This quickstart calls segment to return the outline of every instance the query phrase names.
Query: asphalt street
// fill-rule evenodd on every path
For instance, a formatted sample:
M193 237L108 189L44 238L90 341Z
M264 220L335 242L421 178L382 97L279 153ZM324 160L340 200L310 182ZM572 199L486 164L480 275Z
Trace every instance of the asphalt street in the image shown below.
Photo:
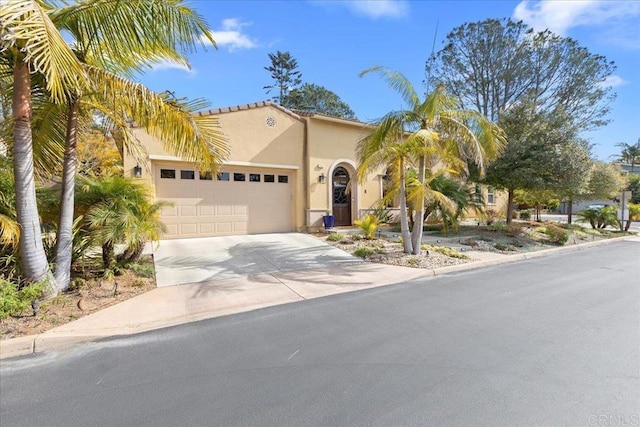
M279 306L133 336L82 345L66 350L1 361L0 370L0 425L5 426L132 426L251 425L255 426L460 425L514 426L525 425L640 425L640 243L627 241L499 266Z

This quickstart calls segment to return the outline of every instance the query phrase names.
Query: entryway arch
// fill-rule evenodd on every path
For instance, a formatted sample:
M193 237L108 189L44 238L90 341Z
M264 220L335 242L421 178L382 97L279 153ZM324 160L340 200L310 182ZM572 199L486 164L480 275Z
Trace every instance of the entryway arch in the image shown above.
M349 226L353 224L353 220L357 218L357 180L355 167L351 162L343 161L338 161L329 169L329 198L328 202L334 216L336 226Z

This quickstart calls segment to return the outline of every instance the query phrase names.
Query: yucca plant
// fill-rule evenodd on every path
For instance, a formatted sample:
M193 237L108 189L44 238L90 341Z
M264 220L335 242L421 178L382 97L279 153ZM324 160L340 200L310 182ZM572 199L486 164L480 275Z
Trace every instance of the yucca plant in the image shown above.
M378 229L378 220L376 216L372 214L367 214L360 220L354 221L354 224L362 230L364 234L367 239L373 239L375 231Z

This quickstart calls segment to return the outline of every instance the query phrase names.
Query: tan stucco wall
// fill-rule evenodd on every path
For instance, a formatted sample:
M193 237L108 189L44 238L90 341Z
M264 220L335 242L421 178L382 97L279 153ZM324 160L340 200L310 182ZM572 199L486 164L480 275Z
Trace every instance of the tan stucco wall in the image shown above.
M307 118L308 127L309 175L307 185L309 193L309 200L308 219L310 227L316 227L321 226L322 222L321 218L331 206L331 179L332 173L337 166L345 166L352 180L352 189L356 189L352 194L352 220L360 217L369 209L377 205L381 197L381 182L377 172L369 175L365 183L358 183L355 172L358 165L355 151L357 141L368 134L371 130L361 123L334 120L316 117ZM321 174L325 175L325 183L321 184L318 179Z
M352 220L358 219L378 204L381 198L383 169L370 174L365 183L358 183L356 175L357 161L355 152L357 141L372 130L363 124L319 116L298 118L273 106L262 106L217 114L223 130L228 137L230 149L229 165L241 165L245 167L283 167L294 172L294 196L293 205L296 231L322 227L322 217L331 206L331 174L336 167L343 166L348 170L355 190L352 194ZM133 177L133 168L139 162L143 169L143 176L140 180L154 190L153 174L151 170L151 158L161 156L163 161L177 160L171 153L164 150L161 143L141 130L135 128L134 133L148 152L140 161L125 153L124 161L125 175ZM268 117L275 119L275 126L267 126ZM326 178L324 184L319 183L318 176L323 173ZM305 160L305 122L307 143Z
M229 141L230 155L227 161L230 165L273 167L279 166L293 172L294 181L294 213L296 230L303 230L305 226L305 204L303 174L304 161L303 156L304 122L271 106L262 107L235 111L218 115L222 129ZM140 180L154 190L154 185L149 156L164 156L171 158L173 154L164 150L160 141L150 136L140 129L134 129L134 134L146 148L147 154L139 165L143 166L143 176ZM125 153L124 164L124 175L133 177L133 168L139 161ZM275 126L271 127L266 124L268 116L275 120Z

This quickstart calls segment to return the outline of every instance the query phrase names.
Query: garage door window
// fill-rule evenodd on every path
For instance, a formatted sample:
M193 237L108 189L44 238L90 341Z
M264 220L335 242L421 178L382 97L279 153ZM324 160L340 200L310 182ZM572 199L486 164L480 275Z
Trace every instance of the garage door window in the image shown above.
M221 172L223 173L218 173L217 178L218 181L229 181L230 177L229 178L229 173L225 172Z
M241 182L246 180L246 178L245 174L241 173L234 173L234 181L239 181Z
M250 182L259 182L261 181L260 176L260 174L250 174Z
M288 183L288 176L284 175L278 175L278 182L281 183Z
M186 180L194 180L195 178L195 173L194 171L186 170L181 170L181 179Z
M212 180L212 176L211 172L208 172L204 173L200 172L199 175L199 179L202 180Z
M176 174L175 170L171 169L161 169L160 172L160 177L163 179L175 179L176 175Z
M268 182L271 183L275 182L275 176L270 174L265 174L264 177L264 182Z

